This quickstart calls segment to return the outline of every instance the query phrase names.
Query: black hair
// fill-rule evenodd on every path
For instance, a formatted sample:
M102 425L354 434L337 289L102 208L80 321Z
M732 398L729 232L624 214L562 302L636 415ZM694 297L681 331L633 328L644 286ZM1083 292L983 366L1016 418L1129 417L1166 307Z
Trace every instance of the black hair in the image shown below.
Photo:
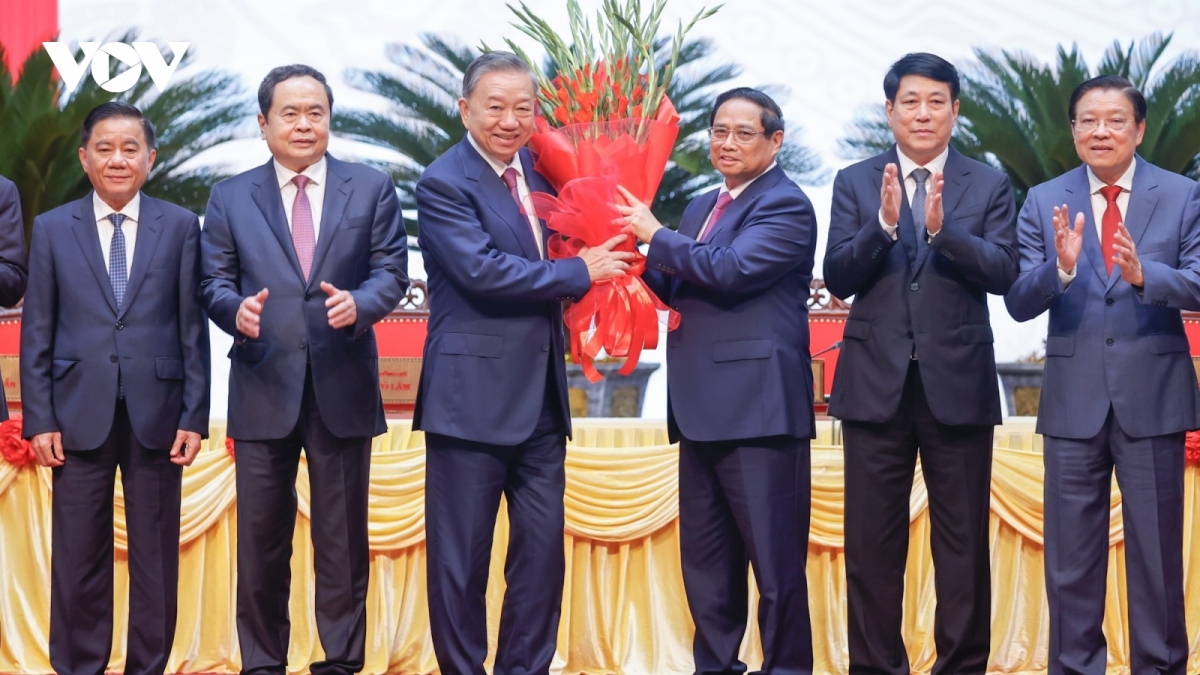
M1147 103L1142 93L1126 78L1114 75L1103 75L1086 80L1075 88L1070 96L1068 109L1070 121L1074 122L1076 117L1075 111L1077 103L1087 92L1098 89L1105 90L1120 90L1130 102L1134 110L1135 122L1139 124L1145 119L1147 111Z
M741 99L749 101L757 105L760 109L760 117L764 132L764 137L769 139L777 132L784 130L784 123L781 110L775 101L767 94L759 90L747 87L740 87L723 92L716 98L709 117L709 127L713 125L718 110L726 102L733 99Z
M81 131L81 147L86 148L91 137L94 126L102 120L114 118L132 118L140 121L149 150L154 149L156 145L156 134L154 125L148 120L138 108L126 103L118 101L110 101L94 107L87 115L84 120Z
M936 55L929 53L910 53L893 63L883 81L883 87L887 100L895 102L901 80L907 75L916 75L949 85L951 97L951 101L957 101L960 91L960 81L958 71L951 63Z
M289 79L301 77L311 77L323 85L328 99L331 114L334 100L333 93L323 74L310 66L299 64L292 64L274 68L265 76L258 90L258 100L261 114L266 118L273 103L273 97L275 86L280 83Z

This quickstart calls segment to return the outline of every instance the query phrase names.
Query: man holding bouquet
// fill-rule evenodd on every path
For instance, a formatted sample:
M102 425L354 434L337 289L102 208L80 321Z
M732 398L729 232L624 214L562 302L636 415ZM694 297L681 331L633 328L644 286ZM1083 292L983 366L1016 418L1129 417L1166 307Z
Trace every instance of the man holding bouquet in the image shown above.
M726 179L720 188L694 199L684 213L678 233L662 227L646 207L621 187L627 205L618 207L635 236L649 244L644 279L682 318L679 328L667 335L669 439L680 444L680 538L685 589L696 629L693 650L697 673L744 673L737 654L746 629L747 563L753 566L760 594L759 617L763 655L762 673L785 674L811 673L813 663L805 571L810 507L810 442L814 429L812 377L806 303L814 259L816 220L810 200L775 161L785 135L781 110L769 96L752 88L737 88L719 95L710 116L711 162Z
M561 301L585 295L593 282L623 275L633 254L611 250L626 238L619 235L602 246L583 249L577 258L547 260L545 226L535 213L530 191L551 192L550 184L537 173L525 145L533 130L537 103L534 74L524 60L508 52L491 52L478 57L465 71L460 110L467 137L428 167L416 186L419 236L428 278L431 311L413 427L427 432L426 519L431 634L441 673L482 675L488 650L485 595L493 534L501 494L507 498L510 534L505 577L506 584L494 673L547 673L556 647L565 564L563 544L566 437L570 434Z

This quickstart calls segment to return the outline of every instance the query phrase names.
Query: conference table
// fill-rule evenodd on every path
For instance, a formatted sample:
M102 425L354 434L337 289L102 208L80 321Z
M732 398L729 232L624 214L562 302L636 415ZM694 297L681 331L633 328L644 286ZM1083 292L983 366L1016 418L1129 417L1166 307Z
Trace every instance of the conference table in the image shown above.
M692 629L682 584L678 540L677 455L662 421L631 419L577 419L567 458L565 551L567 570L555 673L683 674L692 672L690 645ZM424 440L408 420L391 420L387 433L374 441L370 494L371 577L368 594L366 673L432 673L438 670L429 635L425 588L426 556L423 527ZM1042 445L1030 418L1012 418L996 430L990 520L993 595L991 672L1037 673L1046 671L1048 616L1042 565ZM168 673L235 673L239 668L235 618L235 442L227 442L223 423L216 423L194 465L184 471L178 628ZM0 459L0 673L48 673L51 471L31 465L17 467ZM843 459L837 422L822 421L812 454L812 519L807 565L816 672L848 672L843 544ZM910 534L903 629L914 671L929 672L935 658L933 639L934 595L927 498L918 466L910 506ZM299 505L294 543L289 670L299 673L322 657L313 614L313 559L309 537L307 472L302 461L297 487ZM1128 673L1129 646L1124 616L1123 537L1119 490L1113 485L1105 632L1109 643L1109 673ZM1200 468L1189 463L1185 477L1185 579L1191 652L1188 673L1200 671ZM123 670L128 580L123 502L118 481L115 512L116 626L110 671ZM502 510L496 529L488 597L490 639L494 649L502 592L507 525ZM761 662L752 593L743 657L752 669Z

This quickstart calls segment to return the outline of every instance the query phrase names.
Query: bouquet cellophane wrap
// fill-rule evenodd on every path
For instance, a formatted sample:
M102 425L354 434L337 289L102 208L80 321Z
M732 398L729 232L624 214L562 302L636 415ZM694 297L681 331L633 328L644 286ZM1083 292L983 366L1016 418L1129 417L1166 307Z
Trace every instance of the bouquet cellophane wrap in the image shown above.
M624 119L570 125L555 129L539 116L530 145L535 157L535 169L557 189L558 198L536 192L533 197L536 213L556 232L548 242L547 254L552 260L577 256L582 248L601 245L624 230L620 214L613 206L617 199L616 185L622 185L646 205L653 201L678 134L679 115L666 98L653 119ZM607 355L626 359L619 373L627 376L636 367L642 350L658 347L658 309L668 313L667 330L676 328L680 317L657 298L640 278L645 269L645 258L637 249L633 236L616 249L635 253L635 258L627 275L594 284L591 290L563 314L569 332L572 356L592 383L602 377L592 364L602 349Z
M679 317L653 294L640 276L645 269L645 257L636 251L631 238L622 249L633 250L636 256L627 275L599 281L578 301L567 308L564 318L569 333L572 357L579 363L590 381L596 382L602 377L593 364L602 349L609 355L627 359L619 372L625 376L636 368L642 349L656 349L658 342L658 310L669 312L668 329L678 326ZM577 178L566 183L557 198L543 193L534 193L533 198L536 211L556 233L549 239L547 251L551 260L578 256L582 248L600 245L620 232L623 227L615 222L622 218L613 206L616 196L616 174L608 171L599 176Z

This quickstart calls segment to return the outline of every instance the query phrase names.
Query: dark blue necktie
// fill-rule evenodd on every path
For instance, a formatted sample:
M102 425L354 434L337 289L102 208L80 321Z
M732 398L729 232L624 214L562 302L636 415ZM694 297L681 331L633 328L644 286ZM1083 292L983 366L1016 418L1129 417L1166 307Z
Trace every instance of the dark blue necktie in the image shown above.
M126 251L126 244L122 226L128 216L118 213L113 213L107 217L114 226L114 232L112 236L109 257L109 276L118 310L121 309L127 286ZM118 399L124 398L123 383L118 366Z
M114 212L107 217L114 226L114 232L112 236L109 257L109 276L118 310L121 309L127 286L126 251L126 244L122 226L127 216Z

